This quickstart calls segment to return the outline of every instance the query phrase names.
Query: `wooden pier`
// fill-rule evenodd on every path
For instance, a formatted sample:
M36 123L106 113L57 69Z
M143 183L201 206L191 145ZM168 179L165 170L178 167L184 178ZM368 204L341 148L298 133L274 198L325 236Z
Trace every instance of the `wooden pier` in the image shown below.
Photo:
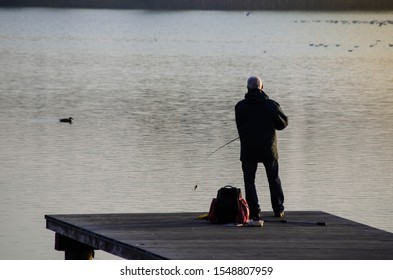
M65 251L65 259L90 259L94 254L94 250L102 250L125 259L153 259L224 260L228 259L305 260L372 260L393 259L393 234L388 232L320 211L294 211L286 213L286 223L282 223L280 219L271 217L271 212L264 212L265 223L263 227L240 227L210 224L205 220L196 219L201 213L113 214L45 215L47 229L56 232L55 249ZM317 224L317 222L327 222L326 226Z

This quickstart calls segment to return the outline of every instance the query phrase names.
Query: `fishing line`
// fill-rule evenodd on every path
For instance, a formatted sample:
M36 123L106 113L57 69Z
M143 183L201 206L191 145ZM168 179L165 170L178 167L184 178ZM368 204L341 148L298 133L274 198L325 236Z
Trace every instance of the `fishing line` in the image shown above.
M229 141L212 152L206 157L206 160L214 154L223 148L235 141L239 139L241 137L237 137ZM198 186L198 183L197 183L194 188L194 191L197 190Z
M176 167L167 167L165 168L145 169L141 170L136 170L128 171L132 173L147 172L154 172L167 171L172 169ZM241 137L237 137L233 139L232 139L209 154L206 158L207 159L209 158L220 150L233 142L239 139ZM198 168L195 166L189 166L187 167L181 167L184 168Z
M173 169L179 170L175 167L166 167L164 168L147 169L139 170L133 170L128 172L133 173L134 173L161 172L166 172ZM207 159L219 151L223 148L239 139L241 137L237 137L227 142L223 145L218 148L209 154L206 158ZM193 166L185 167L184 166L181 168L188 168L186 169L198 168L197 166ZM198 182L195 186L194 184L193 190L196 191L198 187L199 183Z

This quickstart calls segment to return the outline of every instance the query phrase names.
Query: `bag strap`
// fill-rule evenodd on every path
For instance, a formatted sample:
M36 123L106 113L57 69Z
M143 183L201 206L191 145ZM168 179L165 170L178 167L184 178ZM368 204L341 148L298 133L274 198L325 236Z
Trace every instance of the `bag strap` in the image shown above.
M242 196L241 189L236 187L234 187L230 185L227 185L218 190L217 194L217 198L219 196L220 190L225 189L236 189L237 191L238 197L241 198L242 198Z

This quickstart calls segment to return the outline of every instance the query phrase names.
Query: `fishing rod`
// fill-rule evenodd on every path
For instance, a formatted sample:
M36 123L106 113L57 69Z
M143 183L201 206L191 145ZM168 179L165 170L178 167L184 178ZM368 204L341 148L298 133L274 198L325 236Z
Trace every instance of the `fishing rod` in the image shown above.
M231 140L218 148L214 151L208 155L206 159L208 158L217 152L221 149L235 141L239 139L241 137L236 137L236 138ZM197 190L198 186L198 184L196 184L193 189L195 190L193 191Z
M272 222L293 224L308 225L327 226L327 222L323 222L303 221L289 221L284 219L282 220L260 220L258 224L253 223L255 222L242 224L232 223L224 224L224 226L233 227L240 227L244 226L255 227L262 227L265 221L269 223ZM198 217L198 219L207 219L207 215L209 214L205 214Z
M274 222L282 223L293 224L314 225L323 226L327 226L327 222L323 222L307 221L294 221L283 219L281 220L264 220L264 222L269 222L267 223Z
M239 139L240 138L239 136L234 139L231 140L218 148L214 151L208 155L206 159L208 158L226 146ZM150 170L152 169L147 170L143 170L133 171L131 172L145 172L166 171L170 169L168 168L160 168L158 169ZM196 191L198 187L198 184L196 184L193 188L194 191Z
M207 158L208 158L217 152L221 149L235 141L239 139L239 137L235 137L237 138L231 140L218 148L207 156Z
M231 140L218 148L207 156L207 158L208 158L217 152L221 149L235 141L239 139L241 137L236 137L236 138ZM170 169L171 168L165 167L167 168L150 169L143 170L139 170L131 171L132 172L153 172L166 171ZM199 184L195 185L194 190L196 190L198 186L198 185Z

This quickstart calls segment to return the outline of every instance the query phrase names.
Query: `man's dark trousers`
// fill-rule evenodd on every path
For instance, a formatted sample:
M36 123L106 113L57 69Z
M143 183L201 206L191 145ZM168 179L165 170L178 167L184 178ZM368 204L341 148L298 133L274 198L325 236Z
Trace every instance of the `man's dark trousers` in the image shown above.
M277 160L263 162L268 180L270 192L271 202L272 207L275 214L284 211L284 196L279 175L279 166ZM250 210L250 218L255 218L259 216L260 208L255 184L255 180L258 163L256 162L244 162L243 160L242 165L245 187L246 200L249 206Z

